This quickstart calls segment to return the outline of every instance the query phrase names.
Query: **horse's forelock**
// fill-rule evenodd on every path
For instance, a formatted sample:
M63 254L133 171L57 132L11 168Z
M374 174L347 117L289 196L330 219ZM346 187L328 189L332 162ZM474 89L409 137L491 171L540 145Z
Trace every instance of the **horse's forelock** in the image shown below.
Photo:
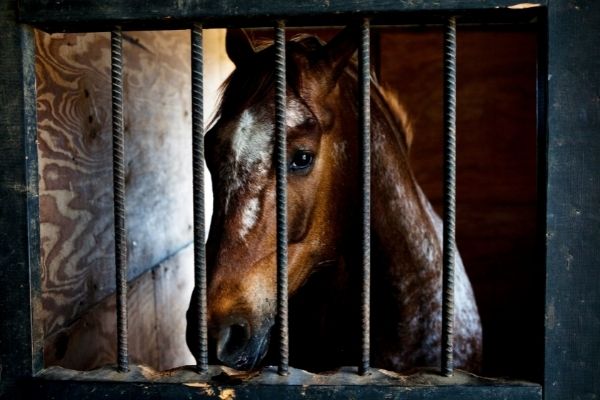
M237 68L221 86L218 107L212 123L222 117L227 118L235 118L243 111L264 100L274 87L274 47L272 41L261 42L256 46L257 54L242 68ZM285 46L288 54L286 67L287 71L287 88L300 98L301 74L302 67L298 64L298 60L304 57L309 59L316 52L324 46L324 42L314 35L298 34L291 38Z
M236 69L224 83L221 88L220 103L212 122L222 118L229 120L237 118L243 111L251 108L257 104L262 103L271 96L274 88L274 47L272 41L265 41L254 47L258 50L253 59L242 68ZM324 48L325 44L321 39L314 35L306 34L297 34L286 43L287 55L287 87L301 100L302 70L306 68L298 61L303 58L309 60L319 55L319 51ZM376 78L371 78L376 89L373 95L381 98L382 101L376 101L374 106L385 108L384 114L390 115L394 121L395 130L401 137L404 145L409 149L412 141L412 131L405 111L394 92L388 88L383 88L377 83ZM351 73L344 78L356 81L357 66L356 59L353 59L348 66ZM354 81L349 85L354 86Z

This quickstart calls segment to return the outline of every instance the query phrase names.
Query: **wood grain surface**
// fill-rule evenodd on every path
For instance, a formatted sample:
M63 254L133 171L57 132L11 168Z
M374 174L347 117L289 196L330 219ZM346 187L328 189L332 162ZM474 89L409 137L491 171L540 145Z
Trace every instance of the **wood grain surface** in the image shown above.
M112 190L112 160L109 35L104 33L80 34L47 34L36 32L37 54L36 66L38 101L38 140L40 183L40 222L43 314L45 337L51 337L75 324L79 328L86 326L87 332L77 334L92 338L95 333L107 340L107 332L99 325L80 324L81 318L104 319L99 316L84 316L89 312L105 312L90 310L114 291L114 253ZM129 279L134 279L187 246L192 239L191 172L190 31L125 32L124 51L124 105L126 170L126 208ZM232 68L221 50L224 46L224 31L215 30L205 32L206 55L205 116L207 122L213 110L218 87ZM81 349L74 349L85 362L63 359L64 363L90 369L106 361L105 352L96 352L87 342ZM132 298L140 304L130 304L130 317L136 319L149 312L148 318L157 318L151 306L157 300L155 290L144 294L145 302L137 294ZM175 298L160 292L159 296L172 302L171 307L189 303L189 296ZM131 336L130 345L133 349L144 342L147 338ZM163 348L164 352L180 352L180 349ZM47 357L46 364L54 362L58 357ZM148 362L157 362L158 358L150 358Z
M129 283L128 302L131 311L128 316L129 338L129 353L131 362L150 366L158 370L163 370L196 363L185 343L185 315L193 287L193 253L192 246L188 246L174 256ZM87 370L105 365L114 365L116 358L116 332L115 295L110 295L95 305L69 326L58 331L46 338L44 359L47 365L56 365L79 370Z

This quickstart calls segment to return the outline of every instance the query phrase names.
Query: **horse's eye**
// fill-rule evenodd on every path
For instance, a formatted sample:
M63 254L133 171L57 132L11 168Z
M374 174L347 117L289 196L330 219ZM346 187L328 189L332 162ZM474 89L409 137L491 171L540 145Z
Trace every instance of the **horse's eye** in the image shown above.
M314 159L314 155L310 151L302 150L297 150L294 154L290 163L290 167L289 168L291 172L306 170L308 168L312 165Z

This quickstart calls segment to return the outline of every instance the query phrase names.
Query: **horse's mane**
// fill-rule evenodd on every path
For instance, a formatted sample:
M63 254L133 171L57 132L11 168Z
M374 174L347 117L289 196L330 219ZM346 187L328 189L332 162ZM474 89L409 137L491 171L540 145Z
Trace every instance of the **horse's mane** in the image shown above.
M404 135L404 139L409 150L414 136L412 126L405 108L401 103L397 95L394 90L388 87L384 87L376 85L381 92L381 96L385 99L385 103L401 129L400 130Z
M408 154L413 137L413 131L406 111L404 107L401 103L396 93L393 89L380 85L375 74L372 70L370 75L371 85L371 105L377 107L384 117L387 124L394 133L398 141ZM346 79L346 82L341 82L347 92L350 93L352 98L358 98L358 64L356 58L353 58L350 64L340 79ZM356 101L352 105L357 109ZM373 111L370 118L374 118Z
M263 101L271 94L274 87L274 71L273 67L274 49L272 40L262 40L255 44L256 55L247 68L237 69L229 76L221 86L218 106L214 115L211 119L210 126L221 117L233 117L243 110ZM412 129L405 109L400 102L396 94L391 88L381 86L372 71L371 76L371 92L374 104L380 108L388 120L394 125L392 130L399 135L398 139L409 149L413 138ZM287 62L287 86L297 97L302 98L300 93L301 75L299 67L294 61L294 56L303 55L309 58L314 57L325 44L321 39L314 35L298 34L286 42ZM346 69L347 75L356 83L357 69L357 62L355 56Z

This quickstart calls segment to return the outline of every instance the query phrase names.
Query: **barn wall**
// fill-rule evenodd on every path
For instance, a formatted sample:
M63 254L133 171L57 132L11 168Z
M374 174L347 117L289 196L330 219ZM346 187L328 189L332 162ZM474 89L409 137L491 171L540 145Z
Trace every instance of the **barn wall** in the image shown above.
M132 362L151 366L159 370L163 370L186 364L193 364L194 360L185 344L185 334L186 324L185 315L193 286L193 247L189 246L152 269L129 282L128 287L128 299L129 313L128 317L130 358ZM116 336L115 295L111 294L84 312L71 324L53 334L46 337L44 357L46 365L60 365L79 370L85 370L104 365L115 363L115 340Z
M55 364L78 369L89 369L115 360L116 336L114 332L114 261L110 79L110 39L108 34L45 34L37 31L38 148L39 152L42 292L46 366ZM167 368L193 361L184 343L185 315L191 291L192 271L191 144L190 51L188 31L124 33L124 112L125 126L127 239L130 288L129 298L130 350L132 359L158 368ZM206 59L205 115L210 117L216 96L216 89L232 68L221 52L224 41L224 31L207 31L205 35Z

